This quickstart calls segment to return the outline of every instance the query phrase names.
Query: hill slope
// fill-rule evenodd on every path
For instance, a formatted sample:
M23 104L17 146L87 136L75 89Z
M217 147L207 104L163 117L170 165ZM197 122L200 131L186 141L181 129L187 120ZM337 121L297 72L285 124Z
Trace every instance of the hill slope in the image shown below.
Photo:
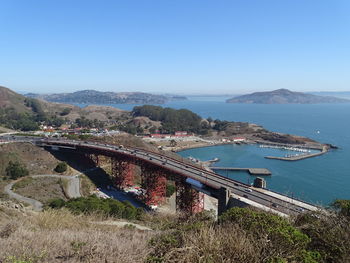
M26 94L27 97L42 99L48 101L52 102L73 103L101 104L139 104L151 103L152 104L162 104L173 98L171 97L138 92L122 92L118 93L114 92L103 92L92 90L83 90L71 93L45 94ZM178 97L174 97L174 99L178 99Z
M29 112L31 111L30 107L26 107L25 102L26 98L23 96L14 92L6 87L0 86L0 109L2 109L10 107L14 108L16 111L21 112Z
M248 103L271 104L293 104L291 103L300 104L307 104L328 103L349 103L350 100L342 99L334 97L328 96L320 96L298 92L293 92L289 90L285 89L279 89L274 91L266 92L257 92L228 99L226 102L229 103Z

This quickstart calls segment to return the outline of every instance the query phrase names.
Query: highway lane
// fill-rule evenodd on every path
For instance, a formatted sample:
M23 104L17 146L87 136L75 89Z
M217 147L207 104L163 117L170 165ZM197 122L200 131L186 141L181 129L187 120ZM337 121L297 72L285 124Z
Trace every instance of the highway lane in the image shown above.
M194 165L188 164L173 158L153 152L137 148L120 146L85 141L77 141L62 139L46 139L31 137L33 138L11 136L11 139L18 141L28 140L34 143L42 143L59 146L66 146L75 148L79 147L104 151L108 151L125 155L131 158L137 158L147 162L164 168L170 171L198 181L204 185L208 186L213 189L219 189L221 186L227 189L244 200L247 199L258 203L274 210L290 215L294 215L309 210L298 204L281 199L256 190L251 186L200 168Z

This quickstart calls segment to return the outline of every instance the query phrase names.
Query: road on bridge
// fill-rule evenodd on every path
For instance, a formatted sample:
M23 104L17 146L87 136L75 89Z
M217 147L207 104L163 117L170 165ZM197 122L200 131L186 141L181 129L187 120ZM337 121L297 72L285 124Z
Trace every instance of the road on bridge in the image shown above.
M286 215L295 215L307 211L314 211L320 208L299 200L294 199L277 193L272 192L266 189L262 190L229 178L220 175L215 173L161 154L137 148L112 145L86 141L78 141L62 139L45 139L38 137L22 137L12 136L7 140L22 141L29 141L42 146L54 146L75 149L87 149L101 151L108 151L111 155L116 154L121 154L131 158L136 158L152 164L175 173L198 181L205 186L202 190L207 193L206 189L216 189L225 188L233 193L235 197L250 204L255 203L270 209Z

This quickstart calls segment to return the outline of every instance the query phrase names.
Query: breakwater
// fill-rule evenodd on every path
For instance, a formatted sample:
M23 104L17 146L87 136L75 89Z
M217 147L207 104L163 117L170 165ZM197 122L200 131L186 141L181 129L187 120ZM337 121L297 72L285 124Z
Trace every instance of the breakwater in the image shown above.
M271 171L265 168L248 168L230 167L211 167L209 168L215 171L216 170L233 171L246 171L250 173L248 174L255 175L270 175L272 174Z
M324 146L322 150L322 151L315 153L307 153L292 155L288 155L283 157L273 156L265 156L264 158L268 159L272 159L288 161L296 161L301 160L318 156L325 154L328 150L328 147Z

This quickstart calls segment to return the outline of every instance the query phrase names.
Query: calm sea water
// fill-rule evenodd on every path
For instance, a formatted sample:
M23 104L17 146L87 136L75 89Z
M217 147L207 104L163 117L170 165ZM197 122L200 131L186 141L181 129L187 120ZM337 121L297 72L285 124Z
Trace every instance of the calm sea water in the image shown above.
M262 168L268 168L273 174L267 178L268 188L319 204L327 205L337 198L350 199L350 104L278 105L242 104L225 104L225 97L192 97L185 101L171 102L161 106L176 108L185 108L193 111L205 118L210 117L224 120L250 122L259 124L270 130L274 131L306 136L321 142L330 143L338 146L339 150L333 150L326 154L318 157L292 162L264 159L266 155L286 154L278 150L261 148L252 145L240 146L227 145L186 150L179 154L186 156L192 156L205 161L214 157L220 158L217 166L253 167ZM223 175L231 177L246 183L251 182L255 178L244 172L222 172ZM135 105L115 104L111 106L127 110L131 110Z

